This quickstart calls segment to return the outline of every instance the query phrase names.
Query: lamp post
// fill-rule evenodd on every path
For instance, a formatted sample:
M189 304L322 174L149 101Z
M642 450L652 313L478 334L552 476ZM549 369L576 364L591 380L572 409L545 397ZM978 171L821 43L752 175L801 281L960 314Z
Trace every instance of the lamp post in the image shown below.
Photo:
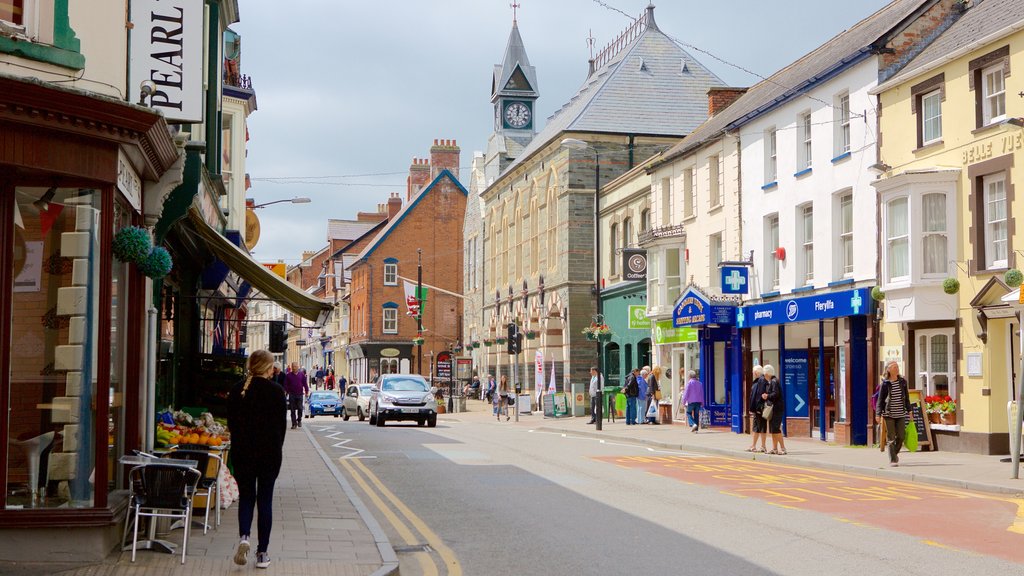
M296 197L294 198L277 200L265 203L259 204L255 204L248 207L253 209L262 208L271 205L281 203L288 203L299 204L310 203L311 199L307 197Z
M600 294L601 288L600 284L601 274L601 252L599 223L600 173L600 157L598 149L584 141L572 138L566 138L561 141L561 146L571 150L590 150L594 153L595 161L594 230L594 250L595 272L593 289L596 301L596 318L603 319L603 307ZM596 417L596 430L601 431L602 427L604 398L602 381L604 372L603 355L603 344L599 337L596 342L597 346L598 388L598 399Z

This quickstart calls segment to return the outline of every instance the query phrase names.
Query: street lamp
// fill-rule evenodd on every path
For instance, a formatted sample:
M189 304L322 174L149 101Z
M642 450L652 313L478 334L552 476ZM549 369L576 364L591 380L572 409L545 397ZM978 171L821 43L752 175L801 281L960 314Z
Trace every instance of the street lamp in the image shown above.
M567 149L581 151L590 150L595 154L594 230L595 237L594 242L594 253L595 267L594 286L593 290L596 298L596 318L603 318L603 307L600 294L601 262L601 255L599 220L600 176L600 159L598 149L585 141L573 138L566 138L561 141L561 146ZM596 416L596 430L601 431L602 426L604 402L602 381L605 367L603 361L603 344L599 337L596 342L597 346L598 388L598 398Z
M289 199L282 199L260 204L255 204L248 207L253 209L266 207L267 206L280 203L288 203L299 204L310 203L311 199L307 197L297 197Z

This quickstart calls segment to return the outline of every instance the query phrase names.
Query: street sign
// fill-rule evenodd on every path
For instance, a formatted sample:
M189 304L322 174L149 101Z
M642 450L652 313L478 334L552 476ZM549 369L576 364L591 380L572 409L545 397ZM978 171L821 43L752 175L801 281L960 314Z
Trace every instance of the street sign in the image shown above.
M452 355L448 352L442 352L438 354L436 362L436 375L438 379L447 381L451 379L452 371Z
M747 294L749 282L749 271L747 267L743 266L724 266L720 267L722 294Z

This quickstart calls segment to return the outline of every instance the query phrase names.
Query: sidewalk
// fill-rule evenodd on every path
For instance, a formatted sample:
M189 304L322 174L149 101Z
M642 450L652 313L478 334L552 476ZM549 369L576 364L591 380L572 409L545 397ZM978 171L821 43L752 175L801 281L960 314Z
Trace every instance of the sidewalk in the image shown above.
M275 487L273 531L269 551L272 562L268 570L259 570L254 567L256 524L254 519L251 550L247 566L236 566L232 560L238 539L237 502L222 512L222 525L204 535L201 528L192 527L185 566L180 565L180 553L173 555L139 549L135 563L130 562L132 552L114 553L104 563L59 573L63 576L93 576L166 575L186 573L198 576L250 573L313 576L323 575L380 576L398 573L398 560L383 531L327 455L319 447L307 426L298 430L289 430L286 438L284 463ZM165 537L169 542L181 543L181 531L175 530Z
M539 411L529 415L521 415L518 425L538 430L642 444L650 447L702 453L811 467L943 486L1017 497L1024 495L1024 479L1011 479L1011 462L999 462L1004 456L991 456L941 451L902 452L899 467L889 468L887 456L876 447L858 447L842 446L808 438L786 437L787 456L745 452L750 445L750 434L736 434L723 427L691 433L689 427L678 421L674 424L626 426L623 417L612 423L604 420L602 431L598 432L595 426L587 424L589 417L545 418ZM441 416L453 419L478 419L504 425L494 421L489 404L469 399L466 412ZM766 446L771 449L770 437ZM516 425L514 419L507 424Z

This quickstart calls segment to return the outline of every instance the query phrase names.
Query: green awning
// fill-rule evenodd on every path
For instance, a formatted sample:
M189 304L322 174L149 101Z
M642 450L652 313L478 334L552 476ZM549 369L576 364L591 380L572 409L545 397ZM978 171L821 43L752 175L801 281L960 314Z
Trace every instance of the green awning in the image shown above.
M234 272L247 281L265 296L272 299L285 308L306 319L315 322L317 326L325 326L333 309L333 303L312 296L286 281L255 260L245 251L233 243L209 225L193 206L188 212L188 224L205 242L208 248Z

